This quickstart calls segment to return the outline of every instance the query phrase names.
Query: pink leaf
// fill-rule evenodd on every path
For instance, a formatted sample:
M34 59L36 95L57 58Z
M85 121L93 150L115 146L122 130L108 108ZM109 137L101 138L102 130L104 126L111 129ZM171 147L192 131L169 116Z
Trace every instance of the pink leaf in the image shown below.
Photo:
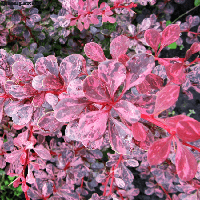
M144 36L146 41L151 47L154 51L156 53L157 53L158 47L161 41L161 37L159 32L157 30L153 29L148 29L147 31L146 29Z
M180 29L179 25L175 24L174 24L167 26L162 33L161 43L161 47L160 48L162 49L167 46L171 44L172 43L176 42L178 40L180 33Z
M45 100L45 92L42 92L34 96L33 100L32 101L33 106L36 107L41 107Z
M120 178L115 178L115 182L118 187L120 188L124 188L125 186L125 182Z
M52 74L48 75L44 78L42 82L43 88L43 89L48 90L57 90L62 88L63 86L59 79L54 75L50 75Z
M160 164L166 160L170 152L171 143L172 139L172 137L166 137L168 138L163 138L158 140L151 145L148 151L148 156L147 158L150 165L156 165Z
M111 101L109 95L108 91L106 87L106 84L100 79L96 77L92 76L89 76L84 80L83 85L83 90L85 94L86 97L91 101L98 103L102 103L109 102Z
M53 75L58 76L59 71L58 70L58 66L57 62L51 54L50 56L46 57L44 57L38 58L35 64L35 71L36 71L38 75L45 75L49 74L49 72Z
M127 63L126 66L128 71L127 74L127 81L128 89L141 83L142 83L147 75L151 73L151 72L155 66L155 61L153 56L147 54L141 53L143 54L137 54L131 57Z
M19 61L15 62L12 66L12 70L15 77L16 78L20 80L25 83L28 82L30 82L36 74L34 70L34 66L32 62L28 60L24 61Z
M178 175L181 179L185 181L189 181L194 178L197 171L197 162L193 154L184 146L177 140L177 144L176 161L176 170Z
M133 123L131 127L133 136L135 140L140 141L145 141L146 139L146 134L147 134L143 124L138 122L134 123Z
M24 105L20 105L16 107L15 108L13 111L12 116L13 122L17 125L24 125L28 123L31 119L33 112L33 106L30 104L22 104Z
M40 144L41 145L37 145L34 149L34 150L38 155L40 157L45 160L51 160L51 155L49 151L45 148L44 147L44 146Z
M101 138L103 135L106 129L107 125L108 116L108 112L102 111L93 111L86 114L82 117L80 119L79 124L79 128L81 132L81 136L82 140L87 140L94 141Z
M111 97L114 97L114 95L119 86L123 83L126 78L126 69L124 65L119 62L115 61L113 61L109 60L109 61L102 62L98 67L98 77L104 81L105 82L109 92L110 92Z
M20 99L24 99L29 97L32 95L26 95L23 90L23 87L19 85L11 85L10 90L9 88L9 93L15 98Z
M75 79L81 72L82 68L84 68L86 64L86 62L83 56L78 54L72 54L63 59L60 65L60 73L65 82L66 85L71 81Z
M44 132L55 132L55 131L60 129L62 127L62 123L57 120L54 116L54 112L49 112L47 113L40 118L38 122L38 128Z
M132 147L133 149L132 137L132 133L130 129L129 129L122 123L113 118L112 118L109 123L109 138L111 146L113 150L120 154L129 155L131 152Z
M85 96L84 92L83 91L83 82L82 80L77 78L78 79L75 79L71 81L70 82L67 88L67 94L71 97L77 98L81 98Z
M6 160L4 161L11 163L18 161L23 153L23 151L21 150L16 150L10 153L11 154L6 154Z
M120 36L119 36L112 40L111 44L110 45L110 54L111 54L113 59L117 59L120 55L125 54L126 54L127 51L129 46L130 42L129 38L123 35L122 35Z
M106 58L104 54L103 50L100 45L96 44L98 43L91 42L89 43L87 43L84 48L85 53L87 56L88 57L93 60L95 61L102 62L106 60Z
M78 99L74 99L69 97L69 98L62 99L62 100L58 102L58 103L54 108L54 115L57 120L61 122L68 122L72 120L77 118L78 116L88 104L89 102L84 98Z
M120 101L116 103L113 107L116 112L120 114L123 118L127 120L128 122L133 123L134 123L140 120L141 115L140 111L131 103L125 100L120 100Z
M189 142L193 142L200 139L200 122L199 122L194 119L187 116L182 115L182 119L180 119L176 125L176 131L179 138L184 141Z
M160 113L174 105L178 99L179 96L180 86L174 85L167 85L169 86L165 86L162 90L157 93L157 96L155 106L154 115L156 116L160 115L158 114Z
M32 86L35 90L42 91L46 91L49 89L47 88L45 89L43 85L43 81L46 77L46 75L37 75L39 76L35 76L32 81Z
M51 93L46 93L45 95L45 99L52 107L55 106L58 102L58 97L55 95Z

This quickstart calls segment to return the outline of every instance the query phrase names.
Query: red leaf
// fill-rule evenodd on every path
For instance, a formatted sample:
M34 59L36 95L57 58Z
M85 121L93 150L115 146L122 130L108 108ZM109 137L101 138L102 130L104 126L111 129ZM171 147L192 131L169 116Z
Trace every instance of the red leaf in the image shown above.
M120 101L116 103L113 107L115 111L121 115L124 119L131 123L135 123L135 122L139 121L139 120L141 116L141 114L139 110L131 103L125 100L120 100Z
M155 106L154 115L156 116L160 115L158 114L169 108L175 104L179 96L180 86L174 85L167 85L169 86L165 86L162 90L157 93L157 96Z
M119 62L110 60L108 61L102 62L98 67L98 77L104 81L105 82L109 92L110 92L111 97L114 97L114 95L118 87L123 83L126 78L126 69L124 65Z
M54 112L49 112L47 113L40 118L37 125L38 125L38 128L44 132L55 132L55 131L60 129L62 125L62 123L57 120L54 116Z
M161 47L160 48L162 49L167 46L171 44L172 43L176 42L178 40L180 33L180 29L179 25L175 24L174 24L167 26L162 33L161 43Z
M151 46L155 53L157 53L157 50L159 45L161 41L161 37L159 32L157 30L153 29L149 29L145 31L144 37L147 43Z
M196 53L200 51L200 43L196 42L195 43L194 42L188 51L187 51L185 56L185 60L188 60L191 56L191 55Z
M109 138L112 149L118 153L121 154L127 155L131 153L131 149L133 148L132 137L132 133L130 129L129 129L122 123L113 118L112 118L109 123Z
M63 59L60 65L60 73L66 84L67 86L69 82L73 80L81 73L83 67L84 68L86 64L86 62L83 56L81 55L76 54L72 54Z
M93 142L94 141L101 138L103 135L106 129L107 125L108 116L108 112L102 111L93 111L86 114L82 117L80 119L79 124L79 128L81 132L81 136L82 140L89 140Z
M126 66L128 71L127 74L127 78L126 80L128 89L141 83L144 81L146 76L151 73L151 72L155 66L155 61L153 56L143 53L141 54L137 54L131 57L127 63Z
M163 138L158 140L151 145L148 151L148 156L147 158L150 165L156 165L160 164L166 160L170 152L171 143L172 139L172 137L166 137L168 138Z
M45 160L51 160L51 155L49 151L45 148L44 147L44 146L40 144L41 145L37 145L34 149L34 150L38 155L40 157Z
M119 36L112 40L111 44L110 45L110 54L111 54L113 59L117 59L120 55L125 54L126 54L127 51L129 46L130 42L129 38L123 35L122 35L120 36Z
M146 79L152 89L158 89L162 87L163 85L163 79L159 76L155 74L151 74L153 73L149 74L146 76Z
M85 53L87 56L88 57L93 60L95 61L102 62L106 60L106 58L104 54L103 50L100 45L96 44L98 43L91 42L89 43L87 43L84 48Z
M54 115L57 120L61 122L68 122L72 120L77 118L78 116L88 104L90 102L83 98L79 99L75 99L68 97L70 98L67 98L60 100L56 106L54 108Z
M176 130L178 137L184 141L189 142L193 142L200 139L200 122L199 122L194 119L187 116L181 115L184 116L176 125Z
M172 82L176 84L183 84L185 82L186 76L184 72L184 67L182 63L176 63L174 64L170 65L172 66L165 66L166 71L167 75Z
M132 124L131 128L134 139L136 139L138 141L145 141L146 139L146 133L147 135L144 125L141 123L137 122L133 124Z
M85 95L89 100L94 102L101 103L109 102L111 101L109 95L108 91L104 82L98 78L93 76L89 76L84 80L83 85L83 90L85 94Z
M184 146L177 140L177 144L176 161L176 170L178 175L181 179L185 181L189 181L194 178L197 171L197 162L193 154Z

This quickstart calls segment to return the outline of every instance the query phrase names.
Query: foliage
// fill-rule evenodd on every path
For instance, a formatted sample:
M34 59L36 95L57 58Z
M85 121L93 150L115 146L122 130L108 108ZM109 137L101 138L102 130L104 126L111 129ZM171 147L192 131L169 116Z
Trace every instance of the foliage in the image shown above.
M26 199L69 199L73 200L84 199L98 200L121 199L130 200L139 195L140 191L134 184L134 174L130 171L130 167L135 168L146 181L145 195L150 195L154 194L160 198L173 199L199 199L200 171L200 122L190 117L195 111L189 110L188 114L176 114L173 110L180 95L183 91L190 99L194 98L187 90L192 87L199 93L199 84L200 60L197 54L200 50L199 36L200 30L199 26L200 20L199 16L188 15L185 22L172 23L167 17L174 12L169 1L142 0L134 1L114 0L103 2L96 0L79 0L73 1L59 0L59 3L54 1L35 7L31 5L12 5L1 6L0 21L0 44L5 49L0 49L0 126L2 134L0 138L0 168L5 170L6 174L13 177L13 188L21 187ZM176 57L170 58L161 57L163 50L170 49L177 45L181 47L184 41L191 45L182 58ZM144 15L145 11L141 11L140 23L135 23L136 14L133 8L148 4L157 6L162 17L160 19L157 9L154 14ZM93 192L100 185L101 195ZM186 41L181 38L183 31L187 36ZM185 0L176 0L180 5ZM197 27L196 33L190 30ZM44 12L39 11L41 7Z

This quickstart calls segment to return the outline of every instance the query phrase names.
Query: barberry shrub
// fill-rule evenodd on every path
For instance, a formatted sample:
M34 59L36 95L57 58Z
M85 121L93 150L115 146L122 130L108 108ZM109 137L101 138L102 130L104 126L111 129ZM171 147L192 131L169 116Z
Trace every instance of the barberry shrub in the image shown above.
M178 22L168 25L153 14L146 18L139 24L134 26L129 19L124 25L125 20L135 17L134 7L149 4L154 5L157 1L128 1L120 0L100 3L96 0L89 0L65 1L61 0L62 7L58 14L52 13L56 11L52 3L46 19L41 17L38 9L28 5L0 6L4 9L0 16L0 45L4 46L17 40L11 50L0 49L0 116L2 135L0 139L0 168L5 169L6 174L15 178L12 183L15 188L21 185L26 199L69 199L73 200L82 199L132 199L140 193L138 186L133 184L134 176L130 168L135 168L139 173L141 178L146 180L145 195L155 194L158 198L174 199L199 199L200 177L200 122L188 116L183 113L170 117L166 113L173 110L181 92L185 92L188 97L193 98L187 89L192 87L199 93L199 64L200 60L197 55L200 50L200 44L198 39L199 26L196 33L189 30L198 25L200 21L198 16L188 16L185 23ZM188 37L185 41L191 45L183 58L176 57L170 58L161 57L162 51L175 42L180 46L183 42L180 32L187 32ZM40 45L44 39L56 45L57 38L63 45L67 40L71 49L59 48L61 56L57 56L54 52L49 53L52 47ZM110 33L101 28L105 23L118 24L116 32ZM159 3L159 6L171 13L167 2ZM28 46L18 53L19 46ZM101 190L101 194L94 192L97 187ZM98 38L92 39L95 33L99 33ZM64 50L70 55L62 57ZM80 38L75 38L76 33L80 33ZM176 3L185 3L177 0Z

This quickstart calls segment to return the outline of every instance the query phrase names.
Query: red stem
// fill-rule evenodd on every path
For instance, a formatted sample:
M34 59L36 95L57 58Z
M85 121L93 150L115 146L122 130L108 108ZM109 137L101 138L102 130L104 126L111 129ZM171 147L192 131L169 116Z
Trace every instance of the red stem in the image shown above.
M183 145L191 147L191 148L200 152L200 149L194 146L187 143L183 141L182 142Z
M166 131L172 135L176 134L175 133L172 129L171 131L171 128L161 122L156 119L155 119L153 115L141 114L141 118L142 118L160 127L166 130Z

